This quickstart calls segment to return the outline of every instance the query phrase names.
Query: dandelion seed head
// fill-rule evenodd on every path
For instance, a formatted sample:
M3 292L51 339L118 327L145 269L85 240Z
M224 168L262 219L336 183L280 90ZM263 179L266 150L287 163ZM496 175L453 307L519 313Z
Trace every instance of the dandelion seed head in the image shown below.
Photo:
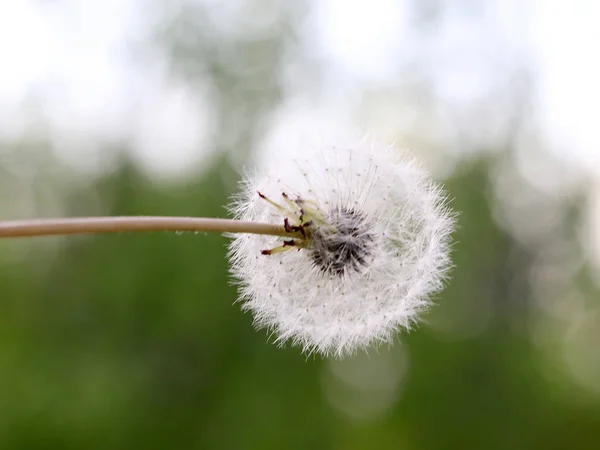
M336 138L302 138L288 142L258 170L244 179L241 192L231 207L236 219L285 225L297 232L294 239L248 234L236 235L230 245L231 270L238 283L243 308L253 314L256 326L271 329L278 343L291 342L302 347L305 352L342 357L373 345L392 341L398 329L408 329L430 305L430 296L441 289L450 265L449 243L454 221L443 192L416 163L399 150L367 139Z
M372 225L364 220L359 212L342 206L334 208L327 212L325 220L329 226L314 226L307 248L307 252L315 267L325 273L341 276L349 272L359 271L363 267L367 266L374 254L373 250L374 236Z

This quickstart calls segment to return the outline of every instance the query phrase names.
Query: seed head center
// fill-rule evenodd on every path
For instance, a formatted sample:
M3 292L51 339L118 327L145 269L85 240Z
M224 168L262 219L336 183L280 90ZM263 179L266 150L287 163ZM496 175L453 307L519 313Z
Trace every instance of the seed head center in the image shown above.
M325 273L340 276L352 272L358 272L367 264L373 253L374 241L374 236L371 225L359 211L343 207L337 207L330 210L327 216L326 224L314 227L311 234L310 244L307 249L315 266Z

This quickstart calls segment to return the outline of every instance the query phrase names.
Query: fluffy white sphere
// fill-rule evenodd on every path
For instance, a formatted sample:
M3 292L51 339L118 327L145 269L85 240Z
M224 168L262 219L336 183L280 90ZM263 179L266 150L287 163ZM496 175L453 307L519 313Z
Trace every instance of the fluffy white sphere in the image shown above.
M252 312L257 326L271 329L280 344L290 340L306 351L341 357L374 344L391 341L397 329L409 328L429 305L429 296L441 289L450 263L449 242L455 219L447 207L444 194L419 166L397 149L367 140L305 138L281 147L265 166L244 180L242 191L232 208L237 219L287 225L298 232L299 238L290 239L248 234L236 235L230 245L231 271L238 281L243 308Z

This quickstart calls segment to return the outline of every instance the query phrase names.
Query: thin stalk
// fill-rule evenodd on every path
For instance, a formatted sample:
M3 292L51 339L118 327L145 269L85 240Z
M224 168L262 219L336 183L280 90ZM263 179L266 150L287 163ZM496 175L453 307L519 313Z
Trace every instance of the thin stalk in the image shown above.
M112 216L108 217L88 217L41 219L8 221L0 221L0 238L38 237L43 236L102 233L176 231L199 232L244 233L269 235L287 237L294 237L297 233L287 232L283 225L250 222L228 219L185 217L151 216Z

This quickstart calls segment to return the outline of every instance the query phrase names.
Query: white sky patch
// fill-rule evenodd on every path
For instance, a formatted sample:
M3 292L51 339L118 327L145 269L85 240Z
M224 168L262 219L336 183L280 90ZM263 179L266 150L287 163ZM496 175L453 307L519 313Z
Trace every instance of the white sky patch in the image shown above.
M433 70L432 76L435 80L437 96L440 100L455 105L473 105L489 100L490 93L497 85L508 77L507 68L513 69L528 50L528 45L524 30L523 2L511 0L487 3L483 14L470 15L456 5L446 4L446 19L436 28L434 46L429 62Z
M69 116L68 122L75 127L95 126L108 120L114 126L116 121L114 117L121 110L126 99L123 82L127 75L127 66L118 60L118 50L123 48L131 18L126 7L128 2L112 0L101 3L97 2L86 4L84 9L78 2L70 1L61 3L59 8L37 2L8 2L0 4L0 57L3 69L0 75L0 99L5 108L18 108L25 99L41 98L42 107L49 109L49 118L61 121L61 116Z
M207 141L206 137L212 131L210 108L200 103L197 90L187 89L186 85L179 85L163 80L162 85L157 83L139 105L139 113L132 119L133 141L133 155L145 170L157 177L172 177L180 179L184 177L193 175L209 152L202 143Z
M40 76L52 63L53 58L57 52L59 47L56 37L49 26L43 13L36 8L31 1L23 1L19 2L0 2L0 64L2 68L0 72L0 114L5 114L7 109L22 101L26 88L40 81ZM34 36L30 35L34 31Z
M598 121L598 111L600 103L600 53L597 46L600 41L600 2L581 0L566 2L558 0L532 0L533 4L531 17L533 38L537 49L540 89L539 117L553 149L558 151L562 157L584 165L600 174L600 135Z
M402 34L406 27L405 2L396 0L329 0L323 1L317 0L312 3L314 10L314 25L316 29L314 46L322 52L324 57L348 75L371 80L389 79L398 69L397 62L393 56L406 43L402 43Z
M190 101L182 86L170 86L163 73L151 74L147 67L138 67L130 62L129 45L142 28L143 5L136 0L106 0L102 2L20 0L0 2L0 135L18 136L26 132L33 106L39 109L62 139L86 134L111 137L134 137L137 156L147 154L147 158L173 162L164 167L184 167L189 158L198 156L190 148L203 152L201 142L211 109L207 98L204 116ZM519 43L530 45L539 84L538 117L549 142L561 156L600 172L600 134L597 129L597 106L600 102L600 57L595 43L600 41L600 3L592 1L531 0L524 2L512 1L487 3L481 27L462 22L451 3L447 7L450 20L438 32L436 42L442 41L439 58L434 54L438 94L445 100L476 99L485 96L491 77L505 66L503 62L514 53L519 55ZM330 99L343 109L352 104L345 97L363 83L386 86L397 81L400 58L410 58L419 47L410 32L407 2L398 0L314 0L308 38L314 49L334 71L328 85ZM77 145L65 145L65 158L74 158ZM166 133L170 129L182 131L183 126L199 127L184 133ZM473 40L481 36L494 45L489 48ZM158 147L157 141L166 147L163 153ZM162 109L170 114L158 114ZM520 34L525 29L531 34Z
M108 0L101 2L85 2L66 0L56 4L31 1L0 2L0 135L16 138L28 132L33 114L48 121L57 154L65 163L82 170L93 171L96 166L102 169L104 157L112 161L114 155L105 153L104 141L132 140L134 153L144 167L155 173L160 166L168 174L175 174L180 168L186 172L204 153L202 144L208 109L201 111L192 105L194 101L182 86L165 83L165 71L158 60L155 67L143 67L132 63L131 44L141 32L140 13L137 0Z

